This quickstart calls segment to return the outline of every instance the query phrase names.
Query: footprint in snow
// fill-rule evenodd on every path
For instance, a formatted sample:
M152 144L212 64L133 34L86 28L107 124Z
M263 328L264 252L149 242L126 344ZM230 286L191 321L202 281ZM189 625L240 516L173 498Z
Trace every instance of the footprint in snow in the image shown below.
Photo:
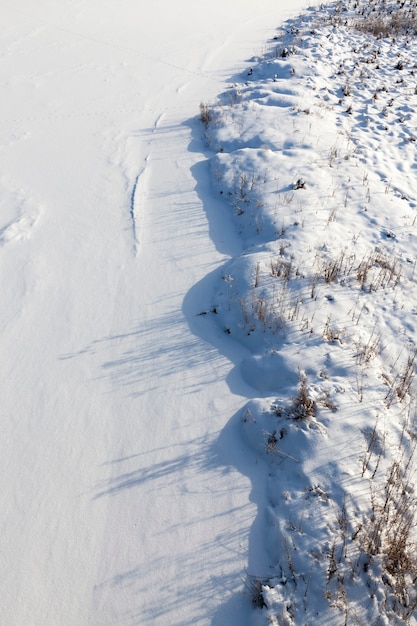
M26 214L28 215L23 215L14 220L0 229L0 244L3 245L13 240L17 241L22 240L28 237L36 221L37 217L35 214Z

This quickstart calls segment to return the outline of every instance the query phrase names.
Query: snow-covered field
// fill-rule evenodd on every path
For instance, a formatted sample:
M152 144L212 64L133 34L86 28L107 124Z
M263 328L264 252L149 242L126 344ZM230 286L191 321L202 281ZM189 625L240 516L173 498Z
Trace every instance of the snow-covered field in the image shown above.
M10 626L236 626L274 624L416 624L415 496L414 492L416 317L416 165L417 79L415 36L398 34L402 16L413 25L415 2L396 3L338 3L297 14L305 3L265 0L260 8L245 0L236 4L214 0L207 8L189 0L165 1L49 0L3 0L0 57L0 191L1 371L4 384L1 419L1 583L0 624ZM381 23L380 6L395 10Z
M240 347L222 349L193 331L195 310L206 307L217 270L240 245L232 230L225 230L218 204L210 204L209 173L198 114L200 100L215 98L230 77L248 66L246 58L260 52L278 24L304 4L268 1L255 11L250 0L237 3L214 0L207 8L194 1L70 0L2 0L0 8L0 190L1 372L2 380L0 473L1 477L0 528L1 580L0 624L9 626L244 624L241 591L256 503L249 498L251 483L232 460L243 448L224 427L251 393L239 377L231 384L232 361L244 353Z

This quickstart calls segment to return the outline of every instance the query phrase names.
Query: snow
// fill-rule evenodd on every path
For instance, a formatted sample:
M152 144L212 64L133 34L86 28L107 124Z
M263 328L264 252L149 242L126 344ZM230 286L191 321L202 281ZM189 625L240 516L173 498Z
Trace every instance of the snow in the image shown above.
M256 505L249 500L250 482L232 463L241 446L230 452L235 430L223 431L231 416L241 408L246 386L238 379L233 392L229 389L230 359L240 360L240 348L227 348L228 355L193 331L196 309L205 308L216 271L239 240L228 232L214 245L211 235L224 229L219 207L215 224L205 213L210 192L198 114L200 100L217 96L230 76L239 74L289 11L271 0L255 16L251 2L244 0L239 6L215 1L207 11L189 0L174 3L74 0L29 2L4 0L1 4L0 228L1 336L3 393L1 431L1 523L2 595L0 623L16 626L136 624L173 624L245 623L241 593Z
M239 7L215 0L204 10L194 2L75 0L29 2L4 0L1 7L0 202L1 365L4 384L0 449L2 594L0 623L14 626L209 625L416 623L413 544L416 507L414 493L416 312L415 169L416 86L414 37L392 32L391 16L377 23L390 36L376 37L369 31L379 10L378 3L338 3L305 10L304 2L265 2L254 11L253 1L241 0ZM200 104L211 121L198 119ZM412 1L402 9L408 21Z

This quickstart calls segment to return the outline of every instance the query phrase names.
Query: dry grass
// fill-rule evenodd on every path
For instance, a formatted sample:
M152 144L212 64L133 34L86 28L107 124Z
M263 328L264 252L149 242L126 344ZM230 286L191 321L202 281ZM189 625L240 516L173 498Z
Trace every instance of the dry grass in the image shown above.
M397 371L395 371L392 379L385 377L386 381L389 386L389 390L386 395L385 400L387 407L390 407L393 402L396 398L401 402L405 399L406 396L410 393L415 374L415 364L417 357L417 347L409 351L406 362L398 366Z
M382 492L378 492L378 488L374 488L371 495L372 511L369 521L364 525L361 535L361 550L370 557L382 556L384 571L382 578L384 583L390 587L395 595L398 613L403 617L410 616L417 606L417 595L415 586L417 581L417 557L415 549L414 533L416 525L417 502L412 481L412 473L411 469L415 450L414 448L407 458L400 452L400 459L393 461L386 476Z
M248 574L245 583L247 589L251 598L252 605L259 610L267 606L266 605L263 595L263 588L269 581L269 579L264 579L257 576L251 575Z
M372 34L375 38L383 38L401 34L414 35L417 33L417 14L414 2L403 2L403 8L391 9L385 10L384 3L380 3L378 8L372 13L364 14L363 17L354 20L353 25L355 29L361 32Z

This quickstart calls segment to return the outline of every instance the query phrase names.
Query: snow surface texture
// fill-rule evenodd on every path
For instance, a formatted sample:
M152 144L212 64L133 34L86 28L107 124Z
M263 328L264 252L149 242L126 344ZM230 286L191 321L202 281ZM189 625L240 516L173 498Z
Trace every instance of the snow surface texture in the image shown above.
M258 515L254 526L261 530L250 542L247 584L255 606L252 624L417 624L417 559L415 553L416 502L415 485L417 315L416 302L417 217L416 172L417 81L416 2L346 2L313 8L283 26L262 56L213 104L201 107L207 142L215 152L210 159L214 190L225 203L224 213L231 215L244 249L222 267L209 314L228 337L246 348L248 353L237 365L244 380L254 388L254 397L235 418L249 449L264 467L265 492L257 491ZM247 472L251 477L252 467L248 453ZM260 483L258 466L255 480Z
M0 43L0 190L1 372L2 376L0 533L1 579L0 625L9 626L123 626L244 625L251 601L241 593L249 549L257 552L256 497L248 499L255 468L246 473L246 449L231 418L254 393L231 368L247 354L241 346L231 347L227 337L213 326L194 314L209 306L219 267L240 250L240 240L224 224L222 204L212 199L198 113L201 98L214 99L230 76L240 74L248 56L259 54L278 24L305 4L266 0L254 11L253 0L212 0L209 10L193 0L59 0L2 0Z

